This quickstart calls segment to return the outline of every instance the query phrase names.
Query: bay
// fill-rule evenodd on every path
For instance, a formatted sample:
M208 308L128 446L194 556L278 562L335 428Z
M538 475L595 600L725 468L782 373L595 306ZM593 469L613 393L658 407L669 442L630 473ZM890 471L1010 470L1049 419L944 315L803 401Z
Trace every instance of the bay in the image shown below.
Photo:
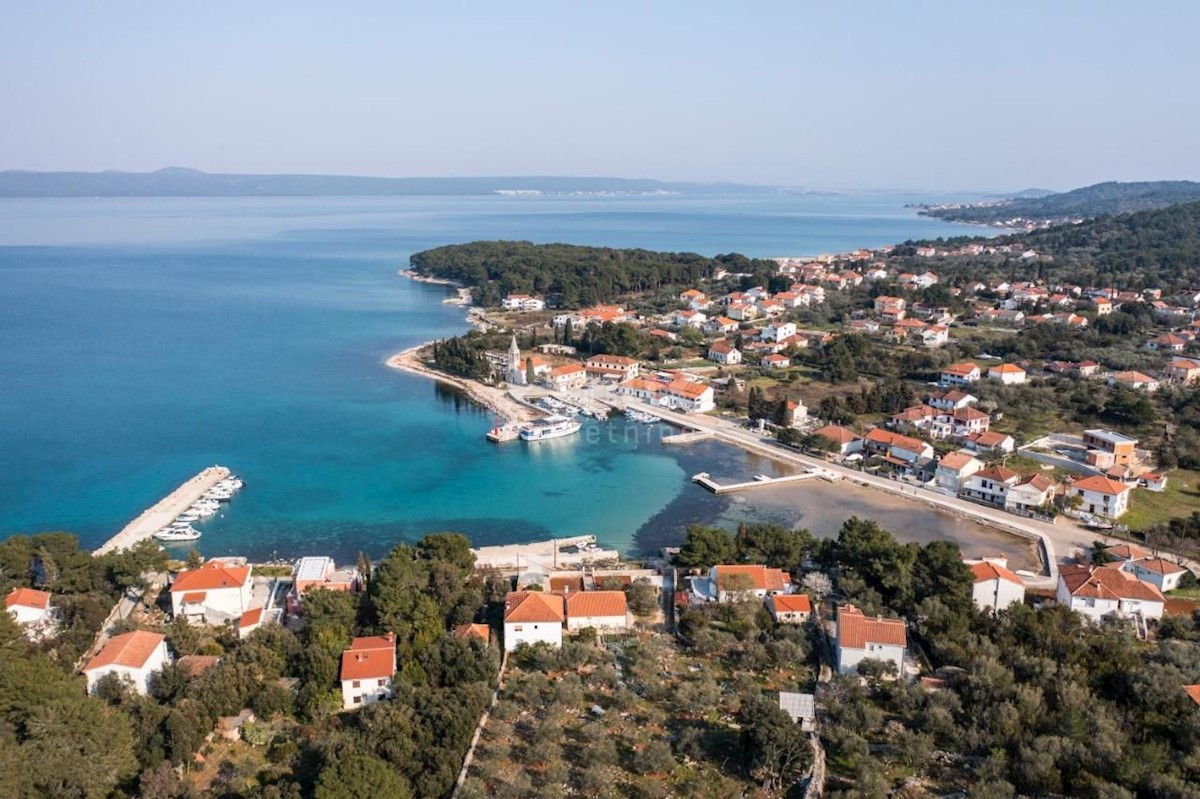
M718 521L760 515L803 522L802 499L787 499L788 514L766 502L732 503L688 484L688 476L716 459L732 477L762 471L749 455L717 444L677 451L659 446L651 431L618 421L591 436L530 446L488 444L481 436L491 420L487 413L433 383L385 368L386 356L419 342L464 331L463 309L441 303L448 290L406 280L397 274L413 252L440 244L497 238L770 256L842 251L918 237L962 234L964 228L917 217L902 205L937 198L888 194L727 197L513 197L84 199L0 200L0 536L54 529L75 531L87 547L96 546L183 480L213 462L228 465L248 483L220 517L205 525L201 549L208 555L236 553L256 558L330 553L342 561L362 550L374 555L433 530L460 530L479 545L587 533L624 550L676 541L696 514ZM949 518L925 512L932 533L971 539L980 530L958 530Z

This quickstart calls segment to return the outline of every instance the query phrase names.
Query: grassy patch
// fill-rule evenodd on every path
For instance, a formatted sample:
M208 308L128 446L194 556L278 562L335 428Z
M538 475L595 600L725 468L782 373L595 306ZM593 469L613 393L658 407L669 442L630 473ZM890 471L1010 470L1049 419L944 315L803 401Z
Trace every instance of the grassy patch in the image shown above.
M1200 511L1200 472L1188 470L1177 470L1170 473L1167 488L1161 492L1153 492L1143 489L1135 490L1131 498L1131 509L1122 517L1121 521L1135 531L1152 525L1166 522L1172 518L1189 516L1194 512Z

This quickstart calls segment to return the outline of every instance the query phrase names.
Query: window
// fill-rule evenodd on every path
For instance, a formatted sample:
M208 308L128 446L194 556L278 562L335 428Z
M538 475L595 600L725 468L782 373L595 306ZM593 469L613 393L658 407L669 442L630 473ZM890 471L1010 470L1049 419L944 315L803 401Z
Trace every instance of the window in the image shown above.
M355 680L351 683L353 688L357 688L361 687L361 681L359 680Z
M378 686L383 687L387 686L387 680L385 679L379 679L378 682Z
M353 703L356 704L361 704L362 702L362 696L356 696L354 697L353 698Z
M523 630L523 626L521 625L517 625L513 627L514 632L522 632Z

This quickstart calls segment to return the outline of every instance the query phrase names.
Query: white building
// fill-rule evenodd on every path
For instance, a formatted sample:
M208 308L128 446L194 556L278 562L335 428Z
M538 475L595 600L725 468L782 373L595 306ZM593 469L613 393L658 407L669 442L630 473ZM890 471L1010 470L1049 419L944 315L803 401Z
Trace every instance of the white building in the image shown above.
M689 413L705 413L715 409L715 394L712 387L703 383L682 379L676 379L659 389L658 405Z
M725 365L736 365L742 363L742 355L741 351L731 344L725 341L715 341L709 345L707 359Z
M182 571L177 574L170 590L173 615L182 615L189 621L216 623L239 619L249 607L252 594L252 569L248 566L234 565L214 559L195 569Z
M988 379L998 381L1006 385L1012 385L1026 382L1026 374L1025 370L1014 364L1008 363L1004 363L991 367L988 371Z
M586 369L589 374L603 378L612 378L621 381L637 378L640 373L640 363L635 359L623 356L602 354L590 356L585 363Z
M516 294L505 296L502 301L502 306L504 310L513 310L521 312L541 311L545 309L545 303L543 299L528 295Z
M1053 498L1055 494L1055 482L1044 475L1036 474L1008 488L1004 502L1005 509L1013 513L1034 512L1046 506Z
M554 390L566 390L583 387L587 381L587 374L585 368L579 364L565 364L551 369L544 377L544 382Z
M1126 567L1137 579L1153 585L1161 592L1166 592L1178 588L1180 581L1188 570L1180 565L1161 558L1146 558L1133 561Z
M1082 566L1060 568L1056 597L1057 601L1097 622L1110 615L1130 615L1139 614L1146 619L1158 619L1162 616L1165 600L1159 589L1118 568Z
M976 605L982 610L988 610L994 613L1024 601L1025 587L1020 577L1007 568L1007 558L991 559L986 558L978 561L968 561L974 579L973 598Z
M779 594L766 597L766 606L773 619L778 623L799 624L806 622L810 618L812 610L811 601L807 594Z
M968 385L979 380L981 376L979 367L971 362L959 362L943 368L940 375L940 383L943 387Z
M847 604L839 608L837 624L837 657L839 674L855 673L863 660L871 659L893 663L899 675L903 673L903 662L907 643L906 626L900 619L868 618L855 606Z
M1097 475L1073 482L1068 488L1069 496L1082 496L1082 503L1079 507L1080 511L1093 515L1114 519L1118 518L1128 510L1129 497L1131 492L1129 486L1101 475Z
M522 644L546 643L556 647L561 647L563 626L565 617L563 597L538 591L512 591L506 596L504 615L504 647L506 651L512 651Z
M23 626L40 624L48 619L50 612L50 599L51 595L47 592L29 588L15 588L5 598L6 609L18 624Z
M956 496L962 488L965 481L984 468L985 464L966 451L957 451L946 455L939 460L935 473L935 480L938 486L951 494Z
M89 693L93 692L97 682L110 674L114 674L138 693L144 695L148 693L151 676L160 671L170 659L164 635L138 630L113 637L103 648L84 668Z
M396 649L395 634L389 633L385 635L354 638L350 648L344 651L342 655L340 674L341 689L344 709L351 709L391 697L391 683L396 671Z
M692 587L692 596L699 602L723 602L753 596L761 601L770 595L792 593L791 575L780 569L769 568L763 565L725 565L712 566L708 575L690 578Z
M798 331L794 322L779 322L763 328L759 338L765 341L782 342L796 335Z
M626 596L622 590L599 590L595 591L576 591L566 597L566 625L568 630L576 630L588 627L609 631L625 631L628 625L628 615Z
M1020 478L1019 474L1002 466L997 465L979 471L966 480L962 487L962 494L966 497L1002 507L1006 504L1008 491L1019 483Z

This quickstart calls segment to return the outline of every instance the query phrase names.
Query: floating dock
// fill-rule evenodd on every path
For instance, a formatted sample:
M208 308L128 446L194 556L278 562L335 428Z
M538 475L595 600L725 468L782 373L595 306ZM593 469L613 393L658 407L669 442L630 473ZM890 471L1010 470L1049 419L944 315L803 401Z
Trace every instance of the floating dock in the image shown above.
M164 498L144 512L95 551L94 556L128 548L151 537L157 531L172 524L177 517L220 481L229 477L231 473L227 467L213 466L204 470L181 485Z
M692 481L700 485L715 494L724 494L758 488L774 487L819 477L830 479L832 474L820 469L815 469L798 474L775 477L758 476L753 480L739 483L722 485L713 480L709 473L703 472L693 476Z

